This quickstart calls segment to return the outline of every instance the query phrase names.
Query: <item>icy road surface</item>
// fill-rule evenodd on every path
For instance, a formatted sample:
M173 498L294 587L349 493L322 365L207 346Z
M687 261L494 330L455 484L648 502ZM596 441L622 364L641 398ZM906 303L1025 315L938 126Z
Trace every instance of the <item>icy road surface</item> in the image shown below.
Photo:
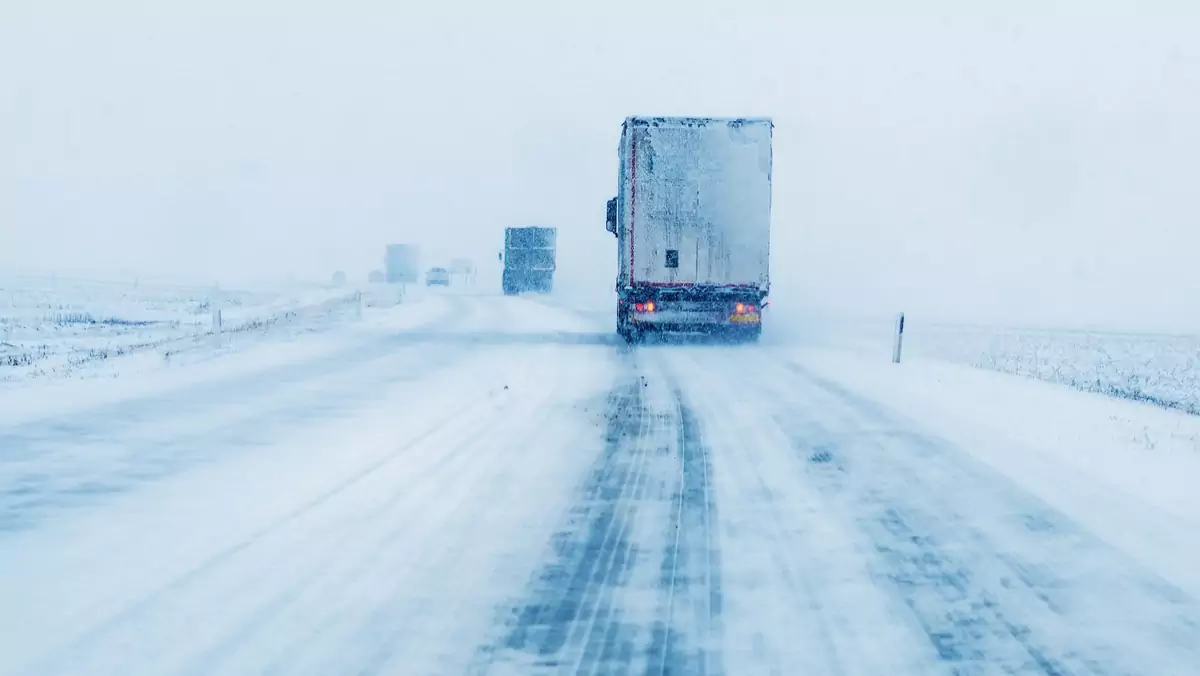
M369 674L1200 674L1200 610L1194 597L942 437L770 346L618 345L607 322L519 298L445 298L446 318L403 331L382 331L308 359L116 400L88 409L5 422L0 437L0 673L32 675Z

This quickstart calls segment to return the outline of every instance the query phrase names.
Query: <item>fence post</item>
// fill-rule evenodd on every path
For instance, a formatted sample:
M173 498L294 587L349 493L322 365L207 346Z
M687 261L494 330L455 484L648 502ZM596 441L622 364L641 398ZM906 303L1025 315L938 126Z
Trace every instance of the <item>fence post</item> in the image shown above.
M892 362L896 364L901 362L904 327L905 320L903 311L898 314L895 324L895 329Z
M213 341L216 346L220 346L221 342L222 327L223 323L222 319L221 298L220 290L218 285L214 285L211 301L212 315L212 327Z
M361 320L363 316L363 298L362 291L360 290L356 292L356 300L355 298L356 309L355 311L357 320Z

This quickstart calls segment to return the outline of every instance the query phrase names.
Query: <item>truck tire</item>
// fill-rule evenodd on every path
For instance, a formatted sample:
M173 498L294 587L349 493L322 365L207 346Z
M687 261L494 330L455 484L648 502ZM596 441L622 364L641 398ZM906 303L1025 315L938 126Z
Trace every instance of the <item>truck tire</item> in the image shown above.
M623 339L625 343L630 344L637 342L636 333L635 329L623 323L618 323L617 332L619 336Z
M639 329L631 325L626 321L622 321L618 318L618 324L617 331L627 344L636 344L642 342L643 338L643 332Z

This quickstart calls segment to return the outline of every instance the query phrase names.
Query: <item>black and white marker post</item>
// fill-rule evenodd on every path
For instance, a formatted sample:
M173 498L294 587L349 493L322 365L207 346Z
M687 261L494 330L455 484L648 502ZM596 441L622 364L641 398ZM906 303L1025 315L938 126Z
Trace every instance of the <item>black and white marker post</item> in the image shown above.
M895 325L894 343L893 350L893 355L892 359L893 363L899 364L901 360L903 338L905 318L902 311L897 317Z
M221 342L222 324L222 312L221 293L219 285L214 285L210 303L212 312L212 331L213 341L215 345L220 346Z
M222 313L220 307L214 304L212 311L212 326L213 342L219 346L221 342L222 326Z

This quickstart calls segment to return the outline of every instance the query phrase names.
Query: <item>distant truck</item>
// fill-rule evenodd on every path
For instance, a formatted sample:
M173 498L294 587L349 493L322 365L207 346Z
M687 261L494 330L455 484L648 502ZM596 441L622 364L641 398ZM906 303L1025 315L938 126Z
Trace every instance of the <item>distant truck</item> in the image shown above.
M606 228L617 237L617 331L627 342L636 342L651 331L701 332L757 341L762 331L762 307L769 292L769 242L770 238L773 122L768 118L629 117L624 121L618 150L619 164L617 196L607 202Z
M419 249L415 244L392 244L387 246L385 261L385 268L386 282L392 284L414 284L420 282Z
M450 286L451 280L450 272L447 268L441 267L433 267L426 272L426 286L433 286L438 285L443 286Z
M508 295L526 292L548 293L552 290L554 273L556 269L556 227L508 227L505 232L505 247L502 257L504 266L502 277L503 292Z

